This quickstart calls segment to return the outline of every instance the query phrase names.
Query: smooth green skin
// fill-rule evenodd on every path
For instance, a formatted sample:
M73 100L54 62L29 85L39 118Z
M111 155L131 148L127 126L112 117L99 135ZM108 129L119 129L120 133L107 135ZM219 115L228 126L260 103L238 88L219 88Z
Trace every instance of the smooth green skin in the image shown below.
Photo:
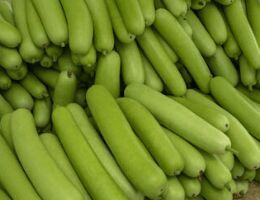
M51 199L49 200L59 199L70 200L68 199L82 200L84 199L80 192L76 189L59 168L49 154L42 143L38 135L35 125L33 117L29 110L21 108L17 110L12 113L11 122L11 132L14 146L18 157L26 173L37 191L43 199ZM33 166L31 163L33 160ZM25 144L29 143L29 145Z
M63 48L59 46L52 44L49 45L49 46L45 48L45 51L47 55L48 56L52 58L54 62L56 62L60 56L61 56L63 52Z
M128 86L125 90L125 96L132 98L138 101L144 105L157 119L161 124L187 140L196 146L210 153L224 153L226 149L230 148L231 144L227 136L217 129L209 124L205 121L189 110L185 107L166 96L144 85L138 84L133 84ZM187 118L190 122L188 127L187 125Z
M198 16L201 21L204 25L207 30L217 45L221 45L224 44L227 39L227 30L226 26L225 21L219 9L215 3L213 2L208 2L204 8L198 11Z
M164 86L162 81L159 76L154 69L152 65L149 60L145 57L143 53L141 53L141 54L143 65L145 75L145 79L144 84L160 92L162 91Z
M132 200L141 199L141 197L139 194L139 198L137 193L131 184L127 179L119 167L109 150L102 139L99 134L93 126L87 116L84 110L78 105L74 103L70 103L67 107L81 131L84 137L87 141L104 167L124 193L126 194L128 198Z
M0 170L0 176L1 184L6 190L9 194L12 199L23 200L41 200L41 199L36 192L24 172L22 168L22 167L14 154L10 149L3 137L0 134L0 149L1 155Z
M205 177L208 179L213 186L219 189L223 189L232 179L232 176L229 170L222 162L217 156L211 154L205 153L207 152L200 151L204 158L206 163Z
M0 30L1 28L0 36L0 40L1 44L5 46L10 48L14 48L18 46L21 42L22 39L20 34L17 28L13 25L8 22L4 19L3 19L1 15L0 20Z
M0 45L0 64L4 69L11 70L16 70L20 67L22 63L22 59L20 55L16 49L4 47L5 46Z
M41 20L34 6L33 5L32 0L25 0L26 18L28 26L28 30L32 40L36 46L40 48L44 48L48 46L50 43L49 39L41 21Z
M54 68L61 72L64 71L70 71L74 73L75 75L79 75L81 72L81 68L75 64L74 63L72 59L72 55L70 51L68 50L70 49L66 49L63 53L59 58L57 63L58 64L54 66Z
M14 80L18 81L24 79L28 72L27 64L23 62L18 69L12 70L6 70L6 72L11 79Z
M228 151L223 154L216 155L222 162L230 171L232 170L234 166L235 160L234 156L232 152L228 152Z
M3 18L8 22L13 25L15 24L14 19L12 7L10 2L6 1L1 1L0 4L0 13Z
M234 4L233 2L230 6L225 6L224 8L224 12L228 22L233 34L241 49L241 50L248 61L253 67L257 69L260 68L260 50L257 42L251 27L250 26L247 18L244 12L241 0L234 0Z
M160 125L150 112L146 108L136 101L125 97L117 99L117 102L119 105L129 123L138 137L146 147L158 164L165 174L169 176L179 175L184 167L184 161L177 149L170 140L164 132Z
M93 45L92 45L89 51L86 55L80 56L78 60L78 64L82 66L84 71L86 72L90 72L94 70L95 67L93 66L96 64L97 58L97 54L96 50ZM73 60L73 57L72 58Z
M163 172L153 160L147 152L143 145L134 133L122 112L110 93L103 87L98 85L93 85L88 91L86 97L91 112L105 140L113 154L117 162L124 173L135 187L138 190L146 196L150 198L156 198L160 197L167 187L167 180Z
M5 90L9 88L10 88L11 84L12 84L12 80L10 78L2 68L0 68L0 88L1 90Z
M161 44L163 48L167 54L169 58L170 58L173 63L176 63L178 61L178 57L174 51L169 45L162 37L158 32L154 30L154 33Z
M0 131L3 137L11 150L14 152L14 147L12 139L11 130L11 115L13 114L9 113L6 113L6 114L2 116L0 123L0 130L2 131Z
M180 137L167 129L164 128L164 131L167 135L173 144L176 149L178 150L182 157L184 162L184 166L183 173L188 176L194 178L200 177L203 173L205 170L206 166L204 158L202 156L197 149L185 140Z
M248 191L249 187L249 182L247 181L236 181L236 184L237 190L235 194L235 196L239 197L243 197Z
M120 63L121 63L119 54L115 51L112 51L106 55L103 55L99 57L95 74L95 79L94 83L97 84L104 86L113 96L115 98L119 97L120 93Z
M35 99L34 104L33 111L33 115L35 122L36 127L39 128L43 128L47 126L49 124L51 115L52 107L51 101L50 98L45 98L47 99Z
M201 22L195 13L191 10L189 10L186 15L185 17L189 24L192 29L192 39L196 46L199 50L202 55L206 57L209 57L214 55L216 51L216 45L214 41Z
M250 133L251 134L258 139L260 139L260 125L258 122L260 119L260 113L251 106L239 93L230 83L223 78L221 77L216 77L211 80L210 85L211 93L218 103L224 108L236 117L245 127Z
M233 179L238 179L244 174L245 170L244 166L237 160L235 159L234 165L231 171Z
M68 24L69 40L69 46L71 50L74 54L84 55L88 52L92 44L93 36L93 24L89 9L88 8L86 4L85 0L79 0L75 1L72 5L70 0L60 0L62 6L64 10L65 16Z
M2 118L4 114L9 113L11 113L13 110L12 106L10 104L3 96L3 95L0 94L0 119Z
M32 0L32 2L41 20L41 21L50 41L56 45L64 47L67 42L68 40L68 29L65 16L63 12L62 7L59 0Z
M147 26L151 26L153 23L155 19L155 11L154 0L138 0L145 22L146 27Z
M260 70L257 70L256 74L257 82L256 87L259 88L260 86Z
M259 89L255 89L252 91L250 91L241 85L238 85L237 89L241 92L248 96L249 98L257 102L258 103L260 103L260 91Z
M166 200L185 200L185 193L184 189L179 180L175 177L170 177L172 178L168 178L168 188L164 195L163 199Z
M10 198L4 190L0 189L0 199L3 200L12 200Z
M180 58L195 81L202 92L203 90L204 94L209 92L209 82L212 76L208 68L199 51L195 45L192 40L185 32L175 17L170 14L168 10L162 9L158 9L156 12L156 17L154 25L157 30L169 44L174 50Z
M2 93L4 97L10 104L14 109L22 108L26 108L30 110L34 107L33 106L34 102L31 96L20 84L14 83L13 83L9 89L5 91L2 92ZM18 97L20 98L17 98Z
M177 0L173 1L169 0L162 0L162 1L167 9L168 10L176 17L183 16L185 16L187 12L187 5L185 1L186 0Z
M83 88L79 88L81 89L77 89L75 96L75 103L77 103L84 108L85 107L87 106L86 101L86 93L87 89Z
M182 97L175 97L171 96L171 98L189 109L203 119L209 123L216 128L223 132L227 132L230 127L230 125L229 121L226 116L217 112L214 110L209 108L205 108L205 106L195 103L191 101L186 98Z
M204 8L206 6L207 2L206 0L191 0L191 8L194 10L200 10Z
M136 35L140 35L144 32L145 26L145 21L140 4L139 5L139 0L134 0L130 1L126 0L115 0L116 3L118 7L118 9L125 25L129 33L138 36Z
M129 33L124 23L119 11L116 3L115 0L105 0L107 8L109 12L110 18L112 24L113 30L115 34L116 35L118 40L123 43L128 43L134 40L135 38L135 36Z
M194 90L188 90L186 96L190 100L203 105L210 108L214 109L227 117L230 123L230 129L225 133L229 138L231 142L232 146L233 149L238 152L236 155L238 158L243 164L245 166L250 169L255 169L259 167L260 165L260 160L259 156L260 152L258 147L255 143L254 139L252 137L241 123L235 117L212 101L206 98L206 97L199 93Z
M64 151L62 146L58 139L54 134L50 133L44 133L39 136L42 143L46 149L50 156L55 162L59 168L72 183L81 193L84 197L84 200L89 200L91 199L88 194L84 187L80 181L80 180L72 166L65 152Z
M186 200L204 200L204 199L200 194L199 196L190 198L186 197Z
M204 178L201 183L201 194L205 199L210 200L232 200L233 198L232 193L227 190L226 188L222 189L221 190L216 188L212 185L209 182L209 181Z
M260 182L260 169L258 169L257 171L256 169L256 173L255 180L258 182Z
M186 90L186 84L176 66L171 60L168 56L163 47L151 28L146 28L144 33L140 36L137 37L138 44L139 44L147 57L153 66L155 70L159 75L171 93L177 96L181 96L185 94Z
M245 169L245 170L244 174L240 177L240 180L245 180L251 182L253 181L256 175L256 170L251 170Z
M182 185L184 189L185 193L186 196L189 197L195 197L199 195L201 191L201 185L199 180L195 178L191 178L184 175L179 176L178 178Z
M40 61L43 55L43 50L37 47L32 40L32 39L29 32L27 19L26 16L26 0L13 0L12 3L13 11L14 15L15 23L22 37L22 41L19 47L19 52L24 61L28 62L29 63L34 63ZM57 26L56 28L55 26L56 31L58 30Z
M239 57L241 53L241 50L231 30L224 15L224 12L223 15L226 23L227 33L227 39L225 43L224 42L223 47L226 53L229 57L235 59L236 61Z
M60 73L57 71L56 70L43 68L38 66L34 66L32 69L33 73L46 85L51 88L55 88L56 83L58 79Z
M239 80L239 76L237 71L234 65L230 59L226 54L224 50L221 46L218 46L216 51L214 55L212 57L206 58L206 61L210 69L215 76L221 76L225 78L227 80L234 86L235 86L238 84Z
M33 73L29 72L28 72L24 79L21 80L20 83L32 96L33 97L37 99L42 99L49 96L47 88Z
M60 140L67 155L71 162L73 167L79 176L81 181L93 199L104 200L108 197L113 199L126 200L127 198L119 188L110 176L102 165L99 160L96 156L91 147L85 139L81 131L69 110L65 107L59 106L53 112L52 116L52 120L56 133ZM84 155L84 159L82 159L82 155Z
M94 37L94 45L97 50L98 51L104 54L106 54L113 50L114 46L114 41L113 30L109 15L109 13L107 9L106 4L104 0L85 0L89 9L93 21Z
M213 0L216 2L225 6L231 5L234 1L235 0Z
M125 84L128 85L132 83L144 83L145 76L140 51L135 41L133 41L129 43L117 43L116 47L121 59L122 66L122 76Z
M62 72L61 72L57 80L56 85L54 91L53 104L64 106L74 101L77 87L77 80L76 75L69 71L64 71Z
M179 23L183 28L188 36L192 38L193 33L193 29L191 27L189 23L186 19L187 18L182 17L179 17L177 18ZM186 15L184 16L186 17Z
M244 56L245 55L241 55L239 59L239 60L240 78L243 85L247 87L248 89L252 91L253 90L253 86L256 85L257 81L256 74L256 69L251 65L248 62Z
M53 66L54 62L52 58L46 55L44 55L41 60L40 63L41 66L47 68L49 68Z
M248 0L244 2L246 2L247 16L253 31L256 39L258 43L258 46L260 46L260 27L259 23L260 15L260 4L258 0Z

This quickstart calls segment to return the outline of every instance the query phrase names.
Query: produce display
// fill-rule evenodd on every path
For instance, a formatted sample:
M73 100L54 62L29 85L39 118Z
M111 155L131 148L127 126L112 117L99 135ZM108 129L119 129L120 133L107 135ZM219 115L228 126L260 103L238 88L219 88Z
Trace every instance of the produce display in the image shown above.
M247 194L251 182L260 182L260 0L254 0L0 0L0 200L174 200L229 200L242 197Z

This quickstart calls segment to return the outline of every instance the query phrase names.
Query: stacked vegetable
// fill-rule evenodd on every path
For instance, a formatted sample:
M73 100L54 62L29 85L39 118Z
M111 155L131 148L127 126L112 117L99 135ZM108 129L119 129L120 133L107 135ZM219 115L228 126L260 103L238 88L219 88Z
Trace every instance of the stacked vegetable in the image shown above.
M245 195L252 180L260 181L260 7L260 2L256 0L112 0L0 0L0 133L0 199L29 200L81 200L85 199L102 200L125 200L152 199L183 200L188 199L227 200Z

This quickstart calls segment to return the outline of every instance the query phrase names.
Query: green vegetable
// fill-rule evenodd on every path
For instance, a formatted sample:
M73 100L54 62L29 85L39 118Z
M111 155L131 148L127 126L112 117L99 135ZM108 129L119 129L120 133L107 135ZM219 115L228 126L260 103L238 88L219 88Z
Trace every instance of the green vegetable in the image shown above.
M39 137L35 126L33 117L31 113L26 109L21 108L17 110L12 113L11 122L11 130L14 147L18 157L26 173L36 189L42 198L51 200L58 199L68 199L83 200L84 198L80 193L72 184L58 167L54 161L50 156L45 148L42 143ZM33 161L33 165L32 166L31 161Z
M98 51L104 54L106 54L113 50L114 45L114 41L112 25L110 20L108 11L104 0L85 0L89 9L93 21L94 39L94 45L97 50Z
M11 84L12 84L12 80L10 78L2 68L0 68L0 88L1 90L5 90L9 88L10 88Z
M119 54L115 51L113 51L105 55L101 56L98 61L95 76L95 84L103 85L107 90L111 92L111 93L115 98L119 97L120 93L120 58Z
M196 46L199 50L202 55L206 57L209 57L214 55L216 51L216 45L212 38L207 31L196 15L192 10L189 10L187 13L186 18L188 22L192 29L193 34L192 35L192 39Z
M163 9L158 9L156 12L156 18L154 24L155 27L158 31L165 39L174 50L181 59L200 89L207 94L209 91L209 82L211 78L211 75L209 70L199 51L196 47L192 40L185 32L174 16L171 15L167 10Z
M26 12L26 18L28 26L28 30L31 38L33 42L36 46L40 48L44 48L48 46L50 43L49 39L41 21L41 20L32 2L32 0L25 0L25 4L26 4L25 8Z
M7 73L10 78L17 81L22 80L26 76L28 72L28 68L26 63L23 62L18 69L10 69L6 70Z
M77 87L77 81L76 77L72 72L68 71L62 71L58 77L55 87L54 92L53 102L54 104L64 106L74 101L76 91Z
M220 105L236 117L247 129L250 133L251 134L257 138L260 139L260 124L256 121L260 121L260 113L257 112L239 93L230 83L223 78L221 77L216 77L211 80L210 84L211 92L214 97Z
M65 151L73 166L73 167L79 176L81 181L93 199L97 199L104 200L108 197L114 199L122 200L126 200L127 198L119 188L104 168L96 156L91 147L85 139L81 131L69 110L64 107L60 106L53 110L52 120L56 133L62 144ZM84 159L82 159L82 155L84 155Z
M208 58L206 58L206 61L210 69L215 76L221 76L225 78L227 80L234 86L235 86L238 84L239 80L239 76L237 71L234 65L221 46L218 46L216 51L214 55Z
M34 98L41 99L49 96L46 86L39 80L36 76L29 72L20 82L20 83Z
M185 107L166 96L156 91L155 91L144 85L138 84L133 84L128 86L125 90L125 96L132 98L138 101L146 107L156 118L161 124L173 131L190 142L194 145L201 148L208 152L213 153L223 153L230 148L231 144L229 139L221 132L203 120ZM189 119L189 126L187 126L187 119Z
M207 30L217 45L221 45L224 44L227 39L227 30L226 26L225 21L222 14L217 6L214 2L208 2L204 8L198 11L198 15L201 21L204 25Z
M135 135L116 102L108 91L103 86L93 85L88 91L86 96L88 105L93 116L105 140L109 147L122 170L134 186L142 193L150 198L155 198L160 197L166 188L166 178L163 172L152 159L141 143ZM108 122L107 118L111 119Z
M216 156L222 161L222 162L230 171L232 170L234 166L235 160L234 156L232 152L225 152L224 154L220 154Z
M204 159L197 149L185 140L180 137L167 129L164 129L165 132L173 144L176 149L177 147L178 152L180 153L182 157L184 162L184 166L183 173L188 176L194 178L200 177L204 172L206 167L205 161Z
M76 173L73 168L58 139L54 134L48 133L44 133L40 135L40 139L46 149L51 157L55 162L60 169L65 175L72 183L81 193L84 197L84 200L89 200L91 199L85 189Z
M170 200L174 199L179 200L184 200L185 198L185 193L184 189L179 180L175 177L170 177L172 178L168 178L168 188L164 195L164 199L166 200Z
M4 69L11 70L16 70L20 67L22 63L22 59L20 55L16 49L8 48L1 45L0 46L0 64Z
M24 60L25 61L30 63L34 63L40 61L43 55L43 50L37 47L33 42L29 32L27 19L26 16L26 0L13 0L12 3L13 10L14 14L15 23L22 37L22 39L21 43L19 47L19 52ZM57 27L55 27L55 31L58 31Z
M129 43L117 43L116 47L121 59L122 67L122 76L125 84L127 85L131 83L137 82L138 83L144 83L144 72L141 55L137 45L135 41L133 41Z
M72 5L70 0L60 0L61 4L64 10L65 16L68 24L69 40L69 45L71 52L75 54L82 55L86 54L89 50L92 44L93 34L93 24L89 9L88 8L85 1L83 0L79 0L75 1ZM105 34L107 33L102 33Z
M186 90L186 85L176 66L175 65L168 56L166 52L164 50L159 41L153 32L151 28L146 28L144 33L142 35L137 37L137 40L139 44L143 50L145 54L150 61L161 78L171 93L177 96L181 96L185 94Z
M247 18L244 12L241 0L234 0L234 4L233 2L230 6L225 6L224 9L225 15L227 19L229 25L235 38L239 45L245 57L251 65L255 68L260 68L260 48L259 48L255 37L251 27L250 26Z
M134 35L138 35L142 34L145 28L145 21L140 4L139 5L139 0L130 0L132 1L124 0L115 0L116 3L118 7L118 9L125 25L129 33Z
M57 81L59 76L59 72L55 70L51 69L46 69L38 66L34 66L32 69L33 73L46 85L49 87L54 88L55 88L56 84Z
M187 11L187 5L185 1L186 0L177 0L173 1L169 0L162 0L165 6L173 15L177 17L181 16L185 16L185 15Z
M1 134L0 137L0 150L1 154L0 169L0 176L1 184L6 190L12 199L22 200L26 199L35 200L39 200L41 199L36 192L24 172L22 167L13 152L11 151Z
M45 98L47 99L35 99L34 104L33 111L33 115L35 122L37 128L43 128L47 126L49 124L50 120L51 113L52 109L52 106L50 98Z
M161 167L167 176L172 176L180 174L184 167L184 162L181 156L171 141L164 132L157 121L153 116L146 108L136 101L129 98L123 97L125 98L119 98L117 101L126 118L136 134L140 139L157 162L160 167ZM174 159L171 158L174 157Z
M30 110L33 108L34 101L33 100L31 96L20 84L15 83L14 82L8 90L2 92L2 93L4 97L10 104L14 109L22 108L26 108Z
M67 42L68 38L68 30L66 21L65 16L63 12L62 7L59 0L32 0L32 2L40 18L46 32L51 42L52 42L56 45L64 47Z
M9 1L1 1L0 4L0 13L4 19L8 22L13 25L15 24L14 21L13 11L12 9L11 2Z
M201 185L199 180L195 178L191 178L184 175L182 175L178 177L184 189L185 193L187 197L195 197L199 195L201 191Z
M90 120L87 116L84 110L78 105L74 103L72 103L67 106L67 107L81 131L84 137L87 141L104 167L118 185L127 196L129 199L134 200L141 200L142 195L138 194L137 193L131 184L127 179L119 167L114 158L105 144L99 134L92 125Z
M0 94L0 119L1 119L3 115L7 113L11 113L13 110L12 106L11 106L7 100L3 97L4 96Z

